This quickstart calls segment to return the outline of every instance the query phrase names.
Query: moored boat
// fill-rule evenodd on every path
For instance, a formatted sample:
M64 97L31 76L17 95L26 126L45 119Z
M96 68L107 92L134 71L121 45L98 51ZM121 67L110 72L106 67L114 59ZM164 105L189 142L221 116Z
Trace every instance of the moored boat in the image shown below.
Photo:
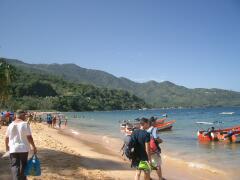
M222 112L218 114L225 115L232 115L236 112Z
M162 131L171 130L173 126L173 124L177 121L175 120L171 120L171 121L160 123L155 123L157 124L153 127L155 127L159 130L157 131Z
M158 132L160 131L164 131L171 130L173 126L173 125L176 121L177 120L173 120L165 122L165 120L168 118L161 118L163 119L158 119L156 120L156 124L153 126L156 127ZM139 120L141 119L138 118L133 121L127 120L122 121L122 123L120 123L120 128L121 132L126 133L127 127L127 126L131 126L132 129L138 129L140 128L140 124Z
M198 136L198 140L201 141L217 141L234 142L240 142L240 126L236 126L228 128L220 129L222 128L216 129L212 126L212 128L207 130L199 130L197 134ZM214 124L212 123L206 123L209 124ZM201 122L202 124L204 123L202 122Z
M156 122L158 124L163 124L167 118L165 117L166 118L157 119Z

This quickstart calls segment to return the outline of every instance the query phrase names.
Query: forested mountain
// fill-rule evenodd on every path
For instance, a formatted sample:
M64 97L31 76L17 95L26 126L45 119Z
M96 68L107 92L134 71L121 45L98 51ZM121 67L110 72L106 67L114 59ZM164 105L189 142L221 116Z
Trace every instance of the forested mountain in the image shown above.
M76 83L72 83L62 79L56 76L30 71L25 71L16 66L15 69L15 78L10 87L10 98L6 104L8 109L17 109L46 110L73 111L82 111L105 110L116 110L137 109L145 107L149 107L143 100L134 95L133 95L126 91L122 90L113 90L105 88L99 88L92 85L87 85Z
M119 78L112 75L103 71L95 70L88 69L80 67L74 64L28 64L18 60L13 60L7 59L7 61L13 65L22 69L26 72L33 72L41 74L51 74L60 77L65 80L76 83L90 84L95 86L113 89L119 89L126 90L131 93L143 99L154 107L195 107L218 106L240 106L240 93L238 92L231 91L219 89L206 89L202 88L190 89L183 86L178 86L171 82L167 81L159 83L154 81L150 81L145 83L138 83L130 80L126 78Z

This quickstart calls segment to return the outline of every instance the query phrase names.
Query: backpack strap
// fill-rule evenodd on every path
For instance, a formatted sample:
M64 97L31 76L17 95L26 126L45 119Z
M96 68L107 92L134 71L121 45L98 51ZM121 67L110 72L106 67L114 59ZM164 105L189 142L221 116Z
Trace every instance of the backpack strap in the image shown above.
M160 149L159 144L155 138L154 138L153 134L154 126L151 130L150 134L154 140L155 144L156 143L159 153L161 153L161 147Z
M153 133L154 127L152 127L150 134L154 139L155 139L153 135Z

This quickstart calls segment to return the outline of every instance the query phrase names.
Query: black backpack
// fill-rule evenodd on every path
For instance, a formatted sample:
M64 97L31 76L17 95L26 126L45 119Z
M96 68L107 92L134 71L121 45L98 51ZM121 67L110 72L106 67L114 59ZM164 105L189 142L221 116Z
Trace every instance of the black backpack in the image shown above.
M125 156L131 161L131 166L132 168L135 163L136 165L136 162L139 162L139 158L136 151L136 146L137 142L136 141L132 136L128 144L126 146L125 144L124 152Z
M137 140L135 135L133 134L135 134L134 132L131 136L131 138L128 144L125 149L124 153L126 156L131 162L131 167L139 166L138 165L140 161L140 158L137 151L138 140Z
M136 157L136 152L135 147L136 143L134 139L133 138L132 136L128 144L125 144L124 151L125 156L130 160L134 159L135 155Z

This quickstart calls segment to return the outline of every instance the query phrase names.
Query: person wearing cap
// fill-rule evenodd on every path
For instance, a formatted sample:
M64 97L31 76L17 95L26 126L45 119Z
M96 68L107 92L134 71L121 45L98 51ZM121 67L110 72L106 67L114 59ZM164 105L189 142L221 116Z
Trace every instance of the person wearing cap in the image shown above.
M121 151L123 151L122 156L123 156L126 150L126 148L127 148L129 143L131 139L131 135L133 131L133 125L129 123L126 124L125 132L125 136L123 140L123 144L121 148Z
M26 166L28 157L28 153L30 149L30 145L32 146L34 154L38 153L37 152L37 149L35 145L32 137L30 128L27 122L25 122L26 116L26 112L22 110L18 110L16 113L16 117L14 121L8 126L6 133L5 143L6 147L6 151L9 151L10 155L11 167L11 169L13 180L26 180L26 176L24 174L24 169Z

